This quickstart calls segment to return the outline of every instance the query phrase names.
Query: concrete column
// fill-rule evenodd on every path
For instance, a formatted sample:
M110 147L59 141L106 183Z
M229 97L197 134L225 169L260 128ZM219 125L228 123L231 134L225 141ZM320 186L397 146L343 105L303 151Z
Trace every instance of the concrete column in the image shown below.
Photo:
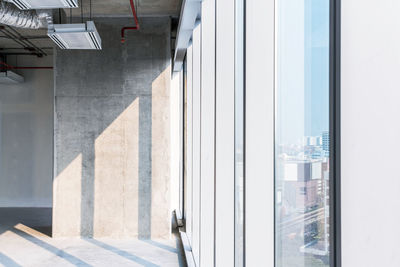
M69 237L74 236L127 238L131 237L148 238L159 238L170 237L170 130L169 125L170 111L170 23L168 18L146 18L141 21L141 31L128 31L125 44L120 44L120 30L123 25L130 25L132 21L125 19L103 19L95 21L103 42L103 51L88 51L58 50L55 57L55 151L54 155L55 169L54 192L53 237Z

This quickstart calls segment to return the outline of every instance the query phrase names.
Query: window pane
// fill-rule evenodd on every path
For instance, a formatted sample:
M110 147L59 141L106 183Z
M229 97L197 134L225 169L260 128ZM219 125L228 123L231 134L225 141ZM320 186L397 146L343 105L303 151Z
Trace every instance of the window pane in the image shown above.
M276 267L310 267L329 266L329 107L329 0L276 0L277 4L276 89L276 149L275 170L276 220Z

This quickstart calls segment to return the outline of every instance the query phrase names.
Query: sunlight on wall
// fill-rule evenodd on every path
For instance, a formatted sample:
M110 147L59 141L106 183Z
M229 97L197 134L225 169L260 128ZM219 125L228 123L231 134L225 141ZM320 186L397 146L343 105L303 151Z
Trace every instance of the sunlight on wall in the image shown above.
M71 110L71 116L59 122L66 123L77 120L80 124L74 129L75 146L69 151L67 147L61 145L58 155L61 159L80 150L80 154L55 180L54 193L53 237L73 237L77 236L98 238L102 237L119 238L169 238L171 233L171 210L170 206L171 190L170 107L170 94L171 68L167 66L152 82L151 88L137 89L123 97L86 98L78 105L91 105L89 110L85 108L75 114ZM60 139L69 136L67 131ZM62 106L58 112L63 113Z
M170 200L171 198L170 193L171 187L170 182L170 159L170 103L170 99L171 66L169 66L152 82L152 101L153 105L152 112L152 202L151 219L152 223L151 228L152 237L169 237L167 233L171 232L171 226L170 222L171 216Z
M95 141L95 153L94 212L94 236L131 237L136 237L138 232L138 215L137 211L138 203L138 191L139 135L139 98L136 98L102 133Z
M57 220L57 223L54 223L53 228L54 237L61 236L80 236L80 225L72 222L80 221L81 215L81 190L82 168L82 154L80 153L54 180L54 195L57 192L63 192L63 197L54 198L53 209L53 218L65 218ZM68 217L62 216L68 213ZM62 187L62 191L58 189ZM62 209L57 208L62 206Z

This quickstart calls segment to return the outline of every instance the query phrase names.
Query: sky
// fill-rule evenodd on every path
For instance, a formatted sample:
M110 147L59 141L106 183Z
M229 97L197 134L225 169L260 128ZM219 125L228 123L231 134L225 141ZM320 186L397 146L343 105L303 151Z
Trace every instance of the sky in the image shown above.
M276 87L277 107L276 122L277 144L295 144L300 142L304 136L318 136L329 128L329 0L278 0L277 19L277 74Z

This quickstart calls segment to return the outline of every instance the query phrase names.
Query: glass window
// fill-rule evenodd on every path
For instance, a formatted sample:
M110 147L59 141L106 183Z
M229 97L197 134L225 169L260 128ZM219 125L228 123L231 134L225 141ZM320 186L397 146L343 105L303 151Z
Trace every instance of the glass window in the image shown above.
M276 260L276 267L322 267L329 266L330 259L329 190L329 122L330 118L329 113L329 0L276 0L277 5L276 14L277 35L276 56L276 84L275 183L275 204L276 220L275 224Z

